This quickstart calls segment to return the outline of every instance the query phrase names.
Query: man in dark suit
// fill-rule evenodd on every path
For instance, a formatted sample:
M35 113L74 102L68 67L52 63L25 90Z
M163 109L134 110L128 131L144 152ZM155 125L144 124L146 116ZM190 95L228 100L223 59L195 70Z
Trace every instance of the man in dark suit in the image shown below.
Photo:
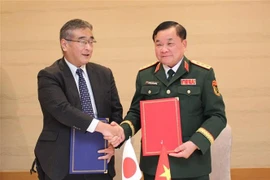
M92 30L92 25L85 21L78 19L73 19L64 24L60 31L60 43L64 57L56 61L50 66L41 70L38 74L38 97L41 107L43 115L43 128L36 145L35 152L38 174L40 179L45 180L82 180L86 179L97 180L112 180L115 175L114 162L114 147L110 144L107 149L100 150L99 153L106 153L98 159L108 159L108 174L79 175L69 174L70 142L71 127L84 132L101 132L106 138L110 137L117 141L123 131L121 127L116 123L122 123L122 108L112 72L109 68L90 62L89 63L93 50L93 45L95 41ZM79 86L79 75L77 71L80 71L85 81L85 90L90 98L87 102L87 108L91 108L92 116L82 111L83 108L81 103L82 93ZM111 124L104 123L98 120L99 117L106 118L108 117Z
M148 66L141 69L138 73L136 83L136 90L129 110L121 125L124 128L126 140L129 136L133 136L141 127L140 116L140 100L147 100L174 97L178 97L180 102L180 108L183 144L175 148L175 152L169 154L171 178L174 180L208 180L211 167L210 146L226 125L225 106L221 95L218 89L214 71L210 66L200 63L196 61L188 60L184 55L187 46L186 31L184 27L176 22L171 21L167 21L162 23L154 30L152 38L154 42L156 56L158 61ZM140 162L140 167L144 175L144 180L154 180L158 162L158 156L143 156L141 153Z

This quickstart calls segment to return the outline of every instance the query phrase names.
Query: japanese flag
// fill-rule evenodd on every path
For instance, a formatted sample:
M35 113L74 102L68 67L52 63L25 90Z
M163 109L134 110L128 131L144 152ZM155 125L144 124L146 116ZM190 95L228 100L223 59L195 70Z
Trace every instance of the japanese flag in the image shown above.
M122 180L140 180L142 176L141 170L140 170L134 150L132 145L131 142L130 138L126 141L123 152L122 167Z

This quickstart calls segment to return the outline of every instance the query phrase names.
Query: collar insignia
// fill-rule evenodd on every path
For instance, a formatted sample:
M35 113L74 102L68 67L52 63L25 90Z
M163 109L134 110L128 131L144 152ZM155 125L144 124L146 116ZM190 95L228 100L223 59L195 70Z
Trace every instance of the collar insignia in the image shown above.
M185 60L184 62L184 67L187 72L189 72L189 65Z

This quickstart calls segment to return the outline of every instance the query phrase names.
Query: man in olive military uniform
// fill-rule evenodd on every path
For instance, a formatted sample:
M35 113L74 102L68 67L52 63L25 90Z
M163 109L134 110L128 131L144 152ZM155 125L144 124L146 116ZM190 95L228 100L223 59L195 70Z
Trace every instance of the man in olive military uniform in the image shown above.
M227 122L225 114L225 106L221 95L218 89L214 71L210 66L191 60L187 59L184 55L187 46L186 31L184 27L176 22L171 21L162 22L154 31L152 38L154 42L156 56L159 61L141 69L138 73L136 83L136 90L129 110L121 125L125 132L125 138L132 136L141 128L140 113L140 100L147 100L174 97L179 97L180 103L181 120L183 144L175 148L175 152L169 154L171 178L174 180L209 180L209 175L211 171L211 165L210 146L225 127ZM143 156L141 152L140 163L140 167L144 175L144 180L154 180L159 156Z

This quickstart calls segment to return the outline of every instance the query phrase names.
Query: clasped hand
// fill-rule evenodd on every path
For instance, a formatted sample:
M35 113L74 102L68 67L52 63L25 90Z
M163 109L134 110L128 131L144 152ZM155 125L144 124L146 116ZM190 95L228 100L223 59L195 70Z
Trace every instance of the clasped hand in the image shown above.
M108 141L111 145L115 147L119 145L119 144L125 140L125 137L123 128L115 122L111 122L105 129L102 133L104 137L104 139L108 140Z

